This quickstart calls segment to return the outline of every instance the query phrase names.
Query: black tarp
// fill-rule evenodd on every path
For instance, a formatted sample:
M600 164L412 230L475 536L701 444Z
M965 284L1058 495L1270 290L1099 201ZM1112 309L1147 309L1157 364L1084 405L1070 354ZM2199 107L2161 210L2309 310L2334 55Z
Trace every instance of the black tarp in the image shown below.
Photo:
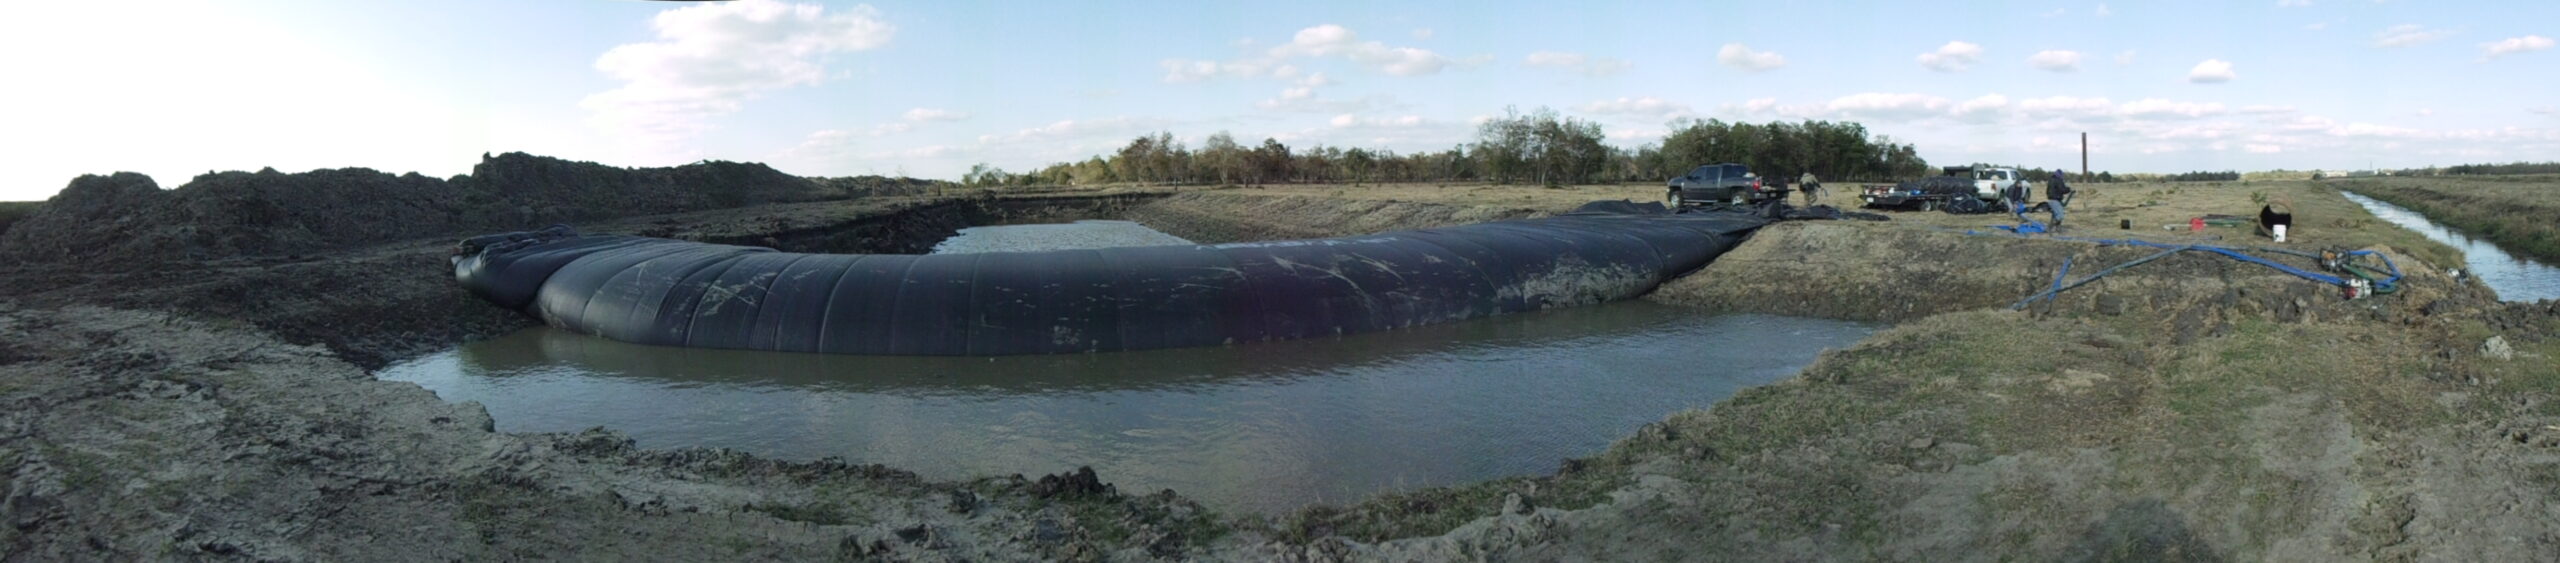
M1330 239L952 255L831 255L776 252L768 249L617 235L578 235L563 229L475 237L464 242L454 261L455 277L471 292L564 329L642 344L853 354L938 355L1005 355L1187 347L1369 332L1632 297L1705 264L1767 221L1740 212L1670 213L1659 205L1603 202L1558 216Z

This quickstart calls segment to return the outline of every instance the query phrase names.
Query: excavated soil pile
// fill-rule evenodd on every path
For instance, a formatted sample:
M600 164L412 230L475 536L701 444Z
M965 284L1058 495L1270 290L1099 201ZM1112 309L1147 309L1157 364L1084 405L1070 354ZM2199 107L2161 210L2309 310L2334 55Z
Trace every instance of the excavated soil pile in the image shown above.
M546 224L788 202L842 199L859 190L913 185L914 180L812 180L785 174L760 164L711 161L669 168L623 168L514 153L485 158L469 175L443 179L354 168L287 174L275 171L207 173L173 190L163 190L147 176L130 173L83 177L0 235L0 258L20 264L63 264L90 271L155 268L170 260L208 261L251 257L288 257L436 235L538 227Z

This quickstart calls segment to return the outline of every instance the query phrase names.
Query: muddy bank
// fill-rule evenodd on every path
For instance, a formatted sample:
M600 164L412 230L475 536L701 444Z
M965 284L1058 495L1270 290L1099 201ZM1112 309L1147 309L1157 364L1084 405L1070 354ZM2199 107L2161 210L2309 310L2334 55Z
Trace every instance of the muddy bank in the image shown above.
M1309 509L1265 531L1289 545L1354 558L1941 560L1995 555L2026 559L2534 559L2560 544L2560 501L2543 477L2560 470L2560 410L2553 407L2560 305L2497 303L2477 287L2416 273L2400 295L2344 302L2321 286L2221 258L2168 259L2024 312L2005 305L2048 284L2063 257L2096 267L2137 256L2080 243L1977 237L1942 239L1894 226L1814 223L1773 226L1705 270L1664 289L1655 298L1725 309L1899 320L1898 326L1847 349L1830 352L1794 379L1745 391L1709 410L1675 415L1588 459L1567 461L1554 475L1386 495L1351 507ZM1874 265L1928 252L1963 252L1966 266ZM2402 256L2405 270L2430 269Z
M372 381L364 370L394 359L527 326L531 321L467 297L449 279L444 237L302 256L255 252L204 261L178 257L141 270L92 270L26 265L0 272L0 402L6 488L0 491L0 542L12 556L52 559L224 556L287 560L372 558L392 553L475 559L569 553L630 557L733 558L1132 559L1200 552L1209 542L1232 542L1231 523L1173 495L1123 495L1090 473L933 484L893 469L836 462L782 463L716 450L639 451L609 432L563 435L498 435L477 405L445 403L413 385ZM1050 195L1031 203L996 196L883 198L770 205L588 223L587 230L868 250L898 250L973 223L1142 215L1151 204L1173 201L1202 240L1278 231L1270 227L1222 227L1219 217L1252 217L1261 200L1161 194ZM1465 220L1467 211L1416 212L1388 228ZM1361 220L1348 208L1330 214L1335 229ZM593 542L601 534L648 541Z
M934 484L893 469L831 461L786 464L718 450L639 451L612 433L513 435L490 432L490 418L476 404L448 404L411 384L382 382L319 348L289 344L245 327L128 310L72 307L46 310L0 309L0 390L9 406L0 418L7 481L0 489L0 542L10 557L46 560L231 557L265 560L336 560L396 558L489 559L576 555L628 559L807 559L861 557L955 559L1090 558L1117 549L1120 559L1180 551L1218 530L1195 506L1170 496L1125 496L1083 474Z
M177 258L129 272L28 268L1 270L0 357L1 546L28 559L171 558L224 554L270 559L505 558L570 553L627 558L1143 559L1153 556L1246 559L1841 559L2086 558L2515 560L2540 558L2560 545L2559 424L2560 304L2500 305L2474 290L2417 274L2403 295L2347 303L2306 282L2215 257L2171 258L2021 313L1990 311L2049 283L2059 261L2112 264L2124 249L1955 235L1887 225L1803 224L1774 227L1655 298L1728 310L1902 321L1898 327L1821 359L1796 379L1746 391L1710 411L1677 415L1548 475L1408 492L1271 520L1217 518L1172 495L1128 496L1091 473L939 484L889 469L832 462L782 463L714 450L637 451L610 433L497 435L476 406L447 404L413 386L371 381L364 367L528 322L463 295L448 279L445 236L318 252ZM1537 214L1469 203L1356 202L1211 190L1130 203L1114 212L1200 242L1342 234ZM875 197L585 222L589 230L861 249L974 219L962 211L904 212L950 204L945 197ZM1913 264L1913 255L1991 256L1958 266ZM878 234L827 240L823 233L860 224Z
M1894 323L1944 313L1980 309L2002 309L2052 286L2068 260L2076 280L2108 267L2159 253L2160 249L2030 237L1968 234L1959 231L1901 225L1846 222L1791 222L1764 228L1751 241L1690 276L1667 284L1650 297L1658 301L1726 310ZM2342 301L2336 288L2212 254L2187 252L2122 271L2038 303L2037 307L2103 311L2116 316L2135 309L2196 315L2262 315L2282 322L2329 320L2358 316L2391 319L2417 313L2422 307L2476 307L2495 302L2481 287L2448 279L2441 268L2388 247L2379 248L2407 273L2406 291L2384 300ZM2297 267L2317 269L2308 259L2286 258ZM2177 242L2186 239L2153 236L2160 241ZM2091 236L2122 236L2112 230ZM2206 244L2251 244L2244 240Z

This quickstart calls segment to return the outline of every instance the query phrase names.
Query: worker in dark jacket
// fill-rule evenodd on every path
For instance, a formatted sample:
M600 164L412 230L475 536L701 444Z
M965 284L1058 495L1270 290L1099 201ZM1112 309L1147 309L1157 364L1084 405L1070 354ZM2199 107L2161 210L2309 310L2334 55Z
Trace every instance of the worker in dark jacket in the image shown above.
M2019 222L2023 223L2027 221L2022 214L2028 210L2027 203L2029 195L2028 188L2028 183L2022 180L2014 182L2003 190L2002 197L2011 209L2013 215Z
M2053 172L2052 177L2047 187L2047 206L2051 214L2053 225L2058 226L2062 224L2065 216L2065 209L2073 190L2066 184L2066 174L2058 169Z

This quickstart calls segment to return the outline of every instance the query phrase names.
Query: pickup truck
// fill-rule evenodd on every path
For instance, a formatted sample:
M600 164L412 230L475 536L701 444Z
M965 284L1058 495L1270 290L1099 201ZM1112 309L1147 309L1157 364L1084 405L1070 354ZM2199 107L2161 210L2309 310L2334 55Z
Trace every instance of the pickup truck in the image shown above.
M1860 198L1867 206L1885 208L1916 207L1924 211L1947 209L1970 213L1982 208L1977 202L1999 202L2004 190L2012 185L2025 183L2032 194L2034 185L2023 178L2023 174L2012 168L1987 168L1979 170L1966 166L1944 168L1941 175L1888 186L1867 186ZM1959 197L1974 201L1958 201Z
M1669 179L1666 203L1675 209L1685 206L1724 204L1738 207L1786 197L1783 190L1764 189L1761 179L1744 165L1732 163L1702 165L1682 176Z

